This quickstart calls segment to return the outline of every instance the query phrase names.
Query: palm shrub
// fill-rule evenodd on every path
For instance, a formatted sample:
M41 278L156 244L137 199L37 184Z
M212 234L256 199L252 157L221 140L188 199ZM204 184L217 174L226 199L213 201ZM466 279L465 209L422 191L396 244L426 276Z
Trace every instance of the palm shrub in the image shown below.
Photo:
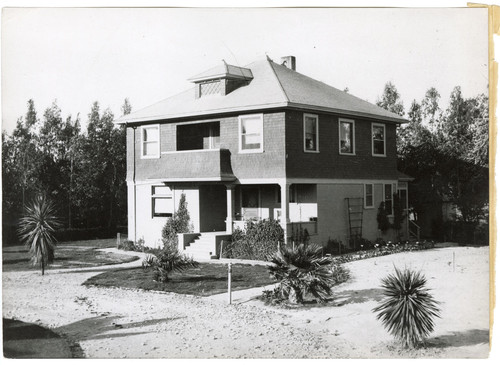
M176 245L170 244L166 244L163 248L156 251L155 254L148 254L143 261L142 265L144 269L152 268L153 272L153 280L165 283L169 281L169 274L173 271L182 272L189 268L197 267L198 263L191 258L179 251Z
M377 319L381 320L385 328L406 348L413 348L424 341L434 329L434 318L439 316L440 310L437 303L426 287L426 279L422 273L408 269L400 270L395 267L395 275L390 274L382 280L383 294L385 298L382 304L373 309L374 312L378 312Z
M55 230L61 225L56 215L54 203L43 194L35 198L33 202L25 207L24 216L20 219L18 231L21 240L29 249L31 257L31 261L34 266L39 265L43 276L46 266L53 262L56 242L54 235Z
M309 294L316 298L318 301L323 302L333 293L331 288L336 282L332 269L332 263L333 259L330 257L322 257L322 247L311 244L307 245L301 244L294 248L285 246L281 246L280 250L270 257L270 261L275 265L269 267L270 276L279 281L277 289L278 295L292 303L303 303L305 296Z

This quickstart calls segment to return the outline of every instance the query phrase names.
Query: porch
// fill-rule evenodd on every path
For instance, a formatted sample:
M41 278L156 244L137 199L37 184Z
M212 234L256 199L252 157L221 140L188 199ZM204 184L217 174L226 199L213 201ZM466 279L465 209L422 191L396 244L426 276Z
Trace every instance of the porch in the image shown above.
M226 222L227 230L232 232L235 228L244 229L246 221L253 220L273 219L278 221L282 226L288 239L300 230L306 230L309 235L316 235L318 231L317 224L318 209L317 208L317 190L315 184L246 184L227 188L234 204L232 208L234 213L230 218L229 214Z

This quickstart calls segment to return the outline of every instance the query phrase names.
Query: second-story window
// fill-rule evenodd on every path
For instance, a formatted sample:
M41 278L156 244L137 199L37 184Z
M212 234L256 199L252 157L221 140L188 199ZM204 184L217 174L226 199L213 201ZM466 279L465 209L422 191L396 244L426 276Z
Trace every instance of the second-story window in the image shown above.
M339 153L344 154L355 155L354 126L354 121L345 119L339 119Z
M319 152L318 139L318 116L310 114L304 114L304 152Z
M239 149L241 153L254 153L263 152L263 114L254 115L239 116Z
M383 124L372 123L372 152L373 156L379 156L383 157L386 156L386 140L385 125Z
M151 126L141 126L141 158L159 158L159 125L155 125Z

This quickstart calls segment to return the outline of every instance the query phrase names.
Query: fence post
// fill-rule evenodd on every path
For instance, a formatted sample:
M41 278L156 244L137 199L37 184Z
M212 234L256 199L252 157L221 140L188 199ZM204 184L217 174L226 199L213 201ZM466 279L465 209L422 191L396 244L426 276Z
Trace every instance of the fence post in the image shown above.
M231 304L232 304L232 300L231 285L231 281L232 267L231 263L228 263L228 303Z
M116 248L119 249L119 247L121 239L121 234L119 233L117 233L117 235Z

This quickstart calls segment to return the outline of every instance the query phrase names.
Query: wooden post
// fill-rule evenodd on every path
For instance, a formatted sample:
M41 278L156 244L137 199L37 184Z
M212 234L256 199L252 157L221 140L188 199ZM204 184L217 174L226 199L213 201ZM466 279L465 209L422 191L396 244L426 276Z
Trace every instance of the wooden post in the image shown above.
M231 304L232 304L232 300L231 285L231 280L232 268L232 264L230 263L228 263L228 303Z
M221 244L220 251L219 259L222 259L222 255L223 251L224 240L221 240Z
M116 243L117 247L116 248L118 249L120 244L121 238L121 234L119 233L117 233L117 239Z

